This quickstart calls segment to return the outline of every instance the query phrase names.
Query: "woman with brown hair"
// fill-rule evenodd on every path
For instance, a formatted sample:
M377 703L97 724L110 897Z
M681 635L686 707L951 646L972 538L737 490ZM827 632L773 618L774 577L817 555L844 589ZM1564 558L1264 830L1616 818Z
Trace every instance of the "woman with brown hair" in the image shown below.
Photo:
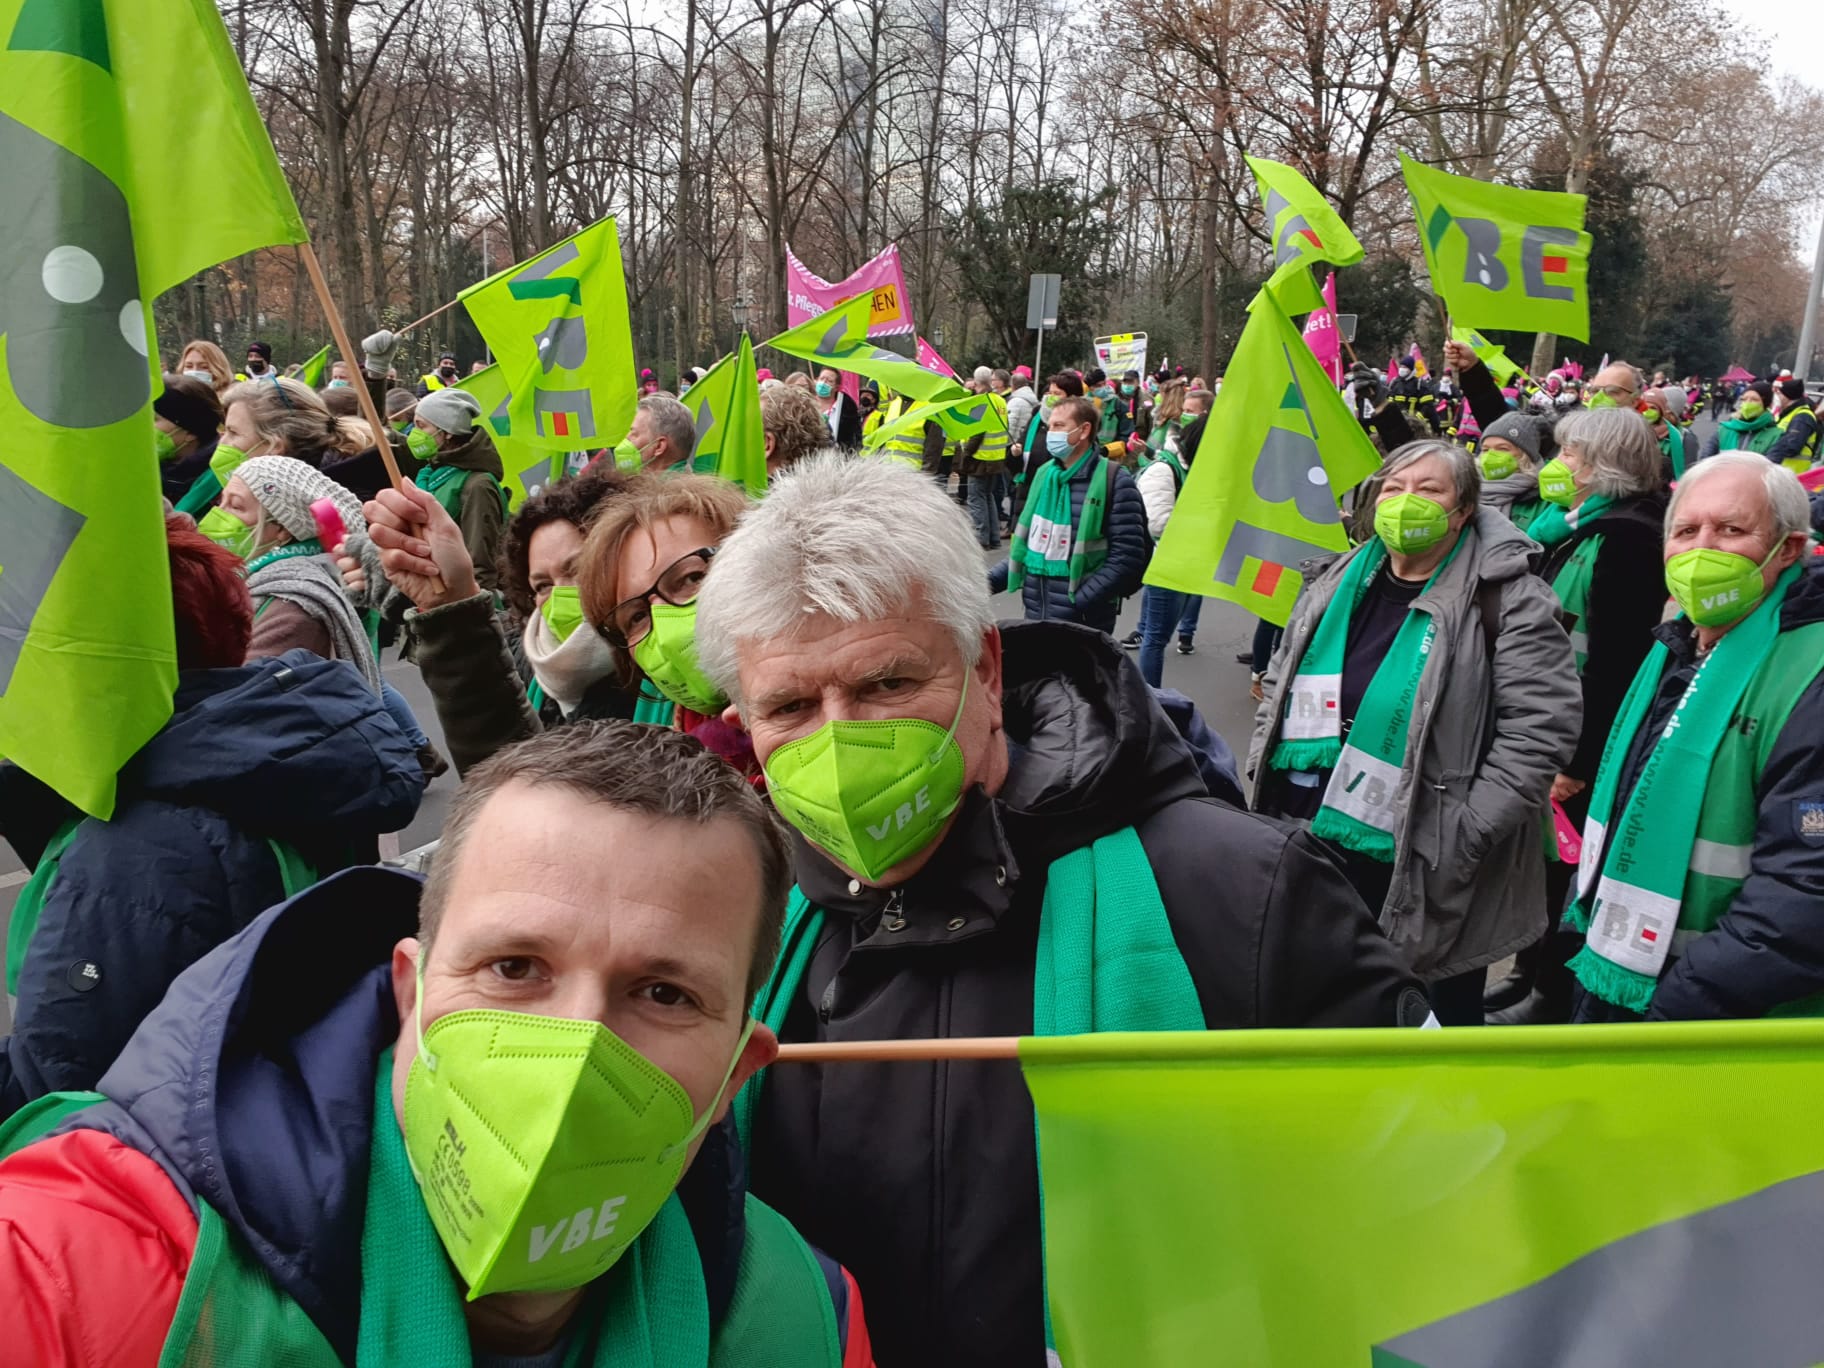
M578 587L584 617L611 646L623 682L641 692L634 719L673 727L694 736L752 778L760 773L746 734L720 720L728 699L698 668L695 643L696 600L718 549L750 504L740 486L707 476L636 477L596 520L578 562Z

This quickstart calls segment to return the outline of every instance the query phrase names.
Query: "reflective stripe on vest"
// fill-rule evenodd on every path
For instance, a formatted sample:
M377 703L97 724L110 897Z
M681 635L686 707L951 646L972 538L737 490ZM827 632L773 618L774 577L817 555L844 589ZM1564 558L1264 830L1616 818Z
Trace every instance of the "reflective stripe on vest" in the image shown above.
M923 459L923 429L896 433L881 445L878 452L882 457L922 469ZM888 406L887 415L884 421L890 423L902 417L909 407L904 397L898 397Z
M1818 439L1818 429L1814 420L1814 427L1797 457L1788 458L1786 464L1800 473L1808 470L1815 457ZM1776 419L1776 425L1783 433L1788 429L1793 419L1802 412L1817 418L1808 402L1797 401ZM1795 466L1791 463L1801 460L1804 464Z
M972 459L982 463L1005 461L1012 438L1007 423L1006 403L999 395L991 394L987 396L991 408L1001 420L1001 426L983 434L980 444Z

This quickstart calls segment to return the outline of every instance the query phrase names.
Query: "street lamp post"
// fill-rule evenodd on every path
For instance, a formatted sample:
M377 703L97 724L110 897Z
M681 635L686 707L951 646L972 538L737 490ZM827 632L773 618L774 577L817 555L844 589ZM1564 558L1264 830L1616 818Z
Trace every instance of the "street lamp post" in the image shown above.
M941 321L933 324L931 340L933 348L941 353L944 343L944 328Z
M731 314L737 333L734 346L738 351L741 335L745 333L750 313L750 303L744 294L737 294L731 304Z

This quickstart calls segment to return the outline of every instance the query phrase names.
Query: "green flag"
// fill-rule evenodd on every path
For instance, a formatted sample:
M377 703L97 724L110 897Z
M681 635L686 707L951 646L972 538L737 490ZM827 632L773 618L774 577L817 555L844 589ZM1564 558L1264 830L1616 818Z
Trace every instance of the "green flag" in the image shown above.
M0 156L10 191L0 209L13 267L0 286L5 363L0 378L0 622L0 752L95 817L112 814L117 770L169 719L176 676L171 592L150 406L155 378L149 311L152 299L209 265L262 246L307 240L303 226L213 0L0 0ZM226 187L223 193L184 195L196 186Z
M608 217L536 257L468 288L459 296L495 354L510 395L514 439L546 449L575 450L611 447L629 431L638 395L621 250L615 221Z
M1071 1368L1219 1363L1265 1368L1493 1368L1497 1365L1809 1364L1824 1361L1824 1313L1813 1290L1824 1221L1824 1022L1743 1021L1461 1030L1280 1030L1022 1039L1019 1052L1038 1115L1049 1301L1060 1359Z
M498 361L460 381L453 387L463 389L474 396L481 408L480 424L487 426L503 466L503 486L509 491L511 508L517 509L530 497L561 477L565 459L562 453L530 445L517 439L511 415L511 396Z
M1503 347L1490 341L1477 330L1457 325L1453 320L1452 339L1471 347L1501 385L1507 385L1516 377L1524 376L1523 368L1507 356Z
M320 387L329 361L330 345L325 345L322 349L303 364L297 376L300 382L312 388Z
M1288 315L1308 313L1326 307L1321 290L1311 276L1310 264L1318 262L1347 266L1364 259L1364 249L1346 224L1306 177L1288 164L1251 156L1245 159L1255 176L1273 245L1273 273L1266 285Z
M723 358L690 387L681 400L695 417L696 435L692 466L698 473L712 473L744 486L756 498L767 492L766 456L756 368L751 341L744 332L736 351Z
M957 398L968 394L957 381L919 366L914 360L871 344L867 337L873 296L865 292L772 338L766 345L790 355L870 378L900 394L927 401Z
M975 436L1006 429L1005 405L995 405L988 395L966 393L958 397L910 407L896 419L878 427L864 438L864 446L871 449L882 445L897 435L907 432L922 434L926 420L935 420L952 440L965 441Z
M1584 229L1585 196L1494 184L1425 167L1402 152L1401 165L1414 206L1422 246L1434 288L1445 301L1454 326L1546 332L1588 341L1589 332L1587 277L1591 237Z
M1349 547L1338 509L1338 496L1373 472L1380 462L1374 448L1303 339L1270 292L1263 290L1256 298L1207 423L1221 441L1200 448L1145 577L1148 584L1230 600L1275 623L1285 624L1303 581L1298 565L1306 559Z

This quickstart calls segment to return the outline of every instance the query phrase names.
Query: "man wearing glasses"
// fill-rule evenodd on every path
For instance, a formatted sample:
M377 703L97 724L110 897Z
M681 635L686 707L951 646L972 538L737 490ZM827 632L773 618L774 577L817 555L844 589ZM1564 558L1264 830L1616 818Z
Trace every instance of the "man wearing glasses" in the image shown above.
M1590 408L1617 407L1638 410L1640 397L1644 387L1644 380L1640 370L1627 362L1614 362L1597 372L1585 391L1584 406Z

